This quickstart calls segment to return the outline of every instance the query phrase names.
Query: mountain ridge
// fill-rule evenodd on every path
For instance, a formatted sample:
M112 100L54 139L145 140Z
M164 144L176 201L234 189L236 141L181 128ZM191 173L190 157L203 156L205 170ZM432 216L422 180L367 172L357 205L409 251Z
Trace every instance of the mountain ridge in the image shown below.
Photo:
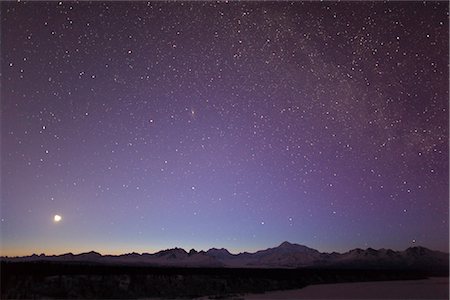
M278 246L250 253L246 252L233 254L224 248L212 248L206 251L192 249L188 252L184 249L177 247L163 250L153 253L140 253L135 252L117 255L105 255L92 251L75 254L70 252L59 255L34 254L29 256L17 257L0 257L2 261L20 262L39 261L90 263L144 265L162 267L217 267L240 268L324 268L328 267L337 268L364 268L387 269L391 268L410 269L437 269L441 270L448 269L449 263L448 253L428 249L420 246L410 247L402 251L397 251L383 248L378 250L371 248L364 249L356 248L343 253L333 252L322 252L306 246L285 241Z
M243 251L245 252L233 253L229 252L229 250L225 248L218 248L214 247L207 250L202 250L198 251L194 248L189 251L195 251L198 253L204 252L207 253L210 251L225 251L231 255L249 254L253 254L258 252L265 251L271 249L300 247L310 249L322 253L329 253L327 254L336 253L341 254L350 252L355 251L391 251L398 252L402 250L394 250L387 248L383 248L377 249L370 247L365 248L367 249L359 248L359 247L343 252L339 252L335 251L331 252L321 252L317 250L301 244L296 243L292 243L288 241L284 241L277 246L259 250L253 252ZM190 253L183 248L179 247L172 247L174 248L163 249L153 253L148 252L144 252L140 253L135 251L126 253L118 254L102 254L98 252L93 250L82 252L75 254L72 252L68 252L60 254L55 254L47 255L44 253L39 253L41 254L34 253L30 255L18 256L0 256L0 258L5 258L7 257L12 258L36 256L40 256L44 255L48 257L52 256L75 255L90 254L104 256L113 256L136 255L143 255L148 254L152 255L173 250L182 251ZM403 251L410 249L417 249L421 251L429 251L447 253L439 250L433 250L423 246L417 245L419 246L412 246L407 248Z

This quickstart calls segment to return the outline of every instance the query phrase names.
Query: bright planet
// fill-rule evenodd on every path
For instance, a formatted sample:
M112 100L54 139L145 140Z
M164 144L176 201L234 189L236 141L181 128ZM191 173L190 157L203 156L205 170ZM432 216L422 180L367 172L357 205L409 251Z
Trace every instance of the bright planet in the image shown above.
M63 219L62 218L61 216L56 214L55 216L54 214L54 222L59 222Z

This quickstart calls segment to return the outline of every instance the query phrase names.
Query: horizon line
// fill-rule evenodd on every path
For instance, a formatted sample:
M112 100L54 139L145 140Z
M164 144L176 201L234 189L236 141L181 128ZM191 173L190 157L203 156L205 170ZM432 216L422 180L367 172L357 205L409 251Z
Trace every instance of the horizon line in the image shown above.
M384 247L380 248L367 247L365 248L357 247L344 251L321 251L302 244L295 243L287 241L283 241L283 242L275 246L265 248L256 250L249 250L237 252L231 252L228 248L222 247L212 247L206 250L204 249L200 249L198 250L194 248L187 250L185 248L176 246L167 248L162 248L153 252L139 252L135 251L113 252L107 252L100 250L98 251L93 249L91 250L79 250L82 252L76 252L70 251L55 253L46 254L45 252L37 251L30 253L32 254L16 255L4 255L0 250L0 258L28 257L35 256L59 256L67 254L78 255L85 254L93 252L101 255L102 256L118 256L132 254L136 254L141 255L148 254L153 255L163 251L179 249L184 251L188 253L192 250L196 251L197 253L202 252L206 252L213 249L221 250L224 249L233 255L237 255L245 253L253 253L279 247L283 244L286 243L293 245L303 246L320 252L321 253L346 253L356 249L367 250L372 249L377 251L384 250L390 250L398 252L406 251L407 249L414 248L424 248L433 251L437 251L445 253L450 253L449 250L437 250L433 249L420 245L414 245L407 247L402 250Z

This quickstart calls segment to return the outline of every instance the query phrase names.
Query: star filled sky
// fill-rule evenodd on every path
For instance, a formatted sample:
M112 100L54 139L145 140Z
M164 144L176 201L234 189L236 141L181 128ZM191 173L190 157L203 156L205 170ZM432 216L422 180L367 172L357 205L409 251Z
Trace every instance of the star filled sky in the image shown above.
M447 252L449 240L448 75L449 51L448 6L446 2L371 3L299 2L1 2L1 255L49 254L95 250L103 253L152 252L171 247L203 249L224 247L234 252L268 248L286 240L324 251L344 251L358 247L404 249L416 244Z

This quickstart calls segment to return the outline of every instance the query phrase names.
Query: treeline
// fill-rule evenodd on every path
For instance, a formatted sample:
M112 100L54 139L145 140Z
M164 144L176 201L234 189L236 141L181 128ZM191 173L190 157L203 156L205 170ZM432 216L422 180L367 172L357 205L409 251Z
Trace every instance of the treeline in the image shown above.
M448 276L448 274L431 274L425 271L415 270L375 270L353 269L255 269L247 268L243 269L223 268L168 268L122 265L110 265L86 263L35 262L2 262L1 263L1 299L12 298L104 298L124 298L167 297L166 298L211 296L220 297L248 293L257 293L274 290L301 288L311 284L367 281L424 279L431 275L439 275Z

